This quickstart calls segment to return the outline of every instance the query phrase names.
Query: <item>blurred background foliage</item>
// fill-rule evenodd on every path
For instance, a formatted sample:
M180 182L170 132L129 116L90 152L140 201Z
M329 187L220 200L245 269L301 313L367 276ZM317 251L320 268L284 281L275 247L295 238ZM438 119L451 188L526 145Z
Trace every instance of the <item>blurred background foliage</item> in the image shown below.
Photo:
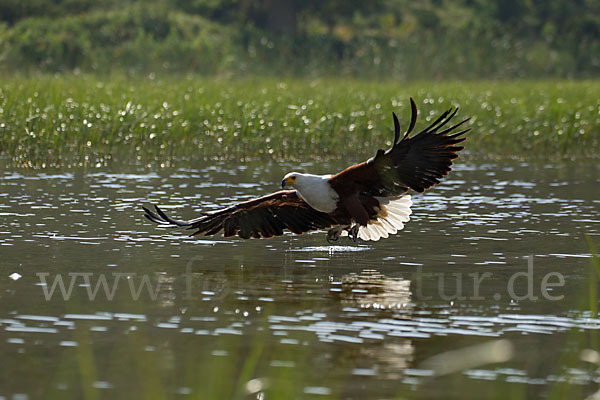
M192 72L204 74L235 75L257 74L287 76L348 76L370 78L421 79L535 78L544 77L588 78L600 76L600 2L596 0L424 0L416 2L409 0L18 0L1 0L0 5L0 68L6 71L78 71L108 73L116 70L132 72Z

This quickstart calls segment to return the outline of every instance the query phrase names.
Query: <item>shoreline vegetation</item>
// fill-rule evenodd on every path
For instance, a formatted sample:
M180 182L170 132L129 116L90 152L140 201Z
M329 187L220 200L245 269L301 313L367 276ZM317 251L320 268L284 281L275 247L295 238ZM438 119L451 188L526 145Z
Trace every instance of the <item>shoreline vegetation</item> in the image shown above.
M192 159L247 159L302 160L309 158L371 157L373 149L387 146L391 139L393 110L407 124L409 96L416 99L420 112L419 126L451 106L461 106L458 118L472 117L466 155L554 160L564 157L596 157L599 146L600 2L591 0L533 2L522 0L437 1L385 0L143 0L7 0L0 3L0 164L31 167L122 164L128 162L161 165Z
M189 73L227 76L346 77L408 81L458 79L530 79L551 78L588 79L600 76L600 3L594 0L532 2L523 0L458 0L450 2L434 0L373 0L368 2L357 0L118 0L6 0L0 3L0 71L111 73L120 70L133 73Z
M271 159L281 161L351 157L355 159L372 156L374 149L388 147L393 136L392 111L396 112L405 130L409 117L409 97L415 98L419 109L417 129L425 127L428 120L452 106L460 107L456 120L469 117L472 130L467 139L467 156L500 157L557 161L562 158L597 157L600 144L600 82L563 80L509 81L415 82L408 84L392 81L326 79L222 78L167 74L163 76L114 74L108 76L64 74L16 75L0 78L0 161L16 167L86 166L99 167L122 162L169 166L182 160L199 159Z

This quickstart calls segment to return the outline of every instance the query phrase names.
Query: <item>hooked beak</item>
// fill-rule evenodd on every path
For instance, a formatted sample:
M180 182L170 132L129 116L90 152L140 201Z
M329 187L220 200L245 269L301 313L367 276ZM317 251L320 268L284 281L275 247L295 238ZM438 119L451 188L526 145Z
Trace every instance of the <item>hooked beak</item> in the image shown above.
M285 179L281 181L281 188L284 189L289 186L292 186L293 182L294 183L291 178L285 178Z

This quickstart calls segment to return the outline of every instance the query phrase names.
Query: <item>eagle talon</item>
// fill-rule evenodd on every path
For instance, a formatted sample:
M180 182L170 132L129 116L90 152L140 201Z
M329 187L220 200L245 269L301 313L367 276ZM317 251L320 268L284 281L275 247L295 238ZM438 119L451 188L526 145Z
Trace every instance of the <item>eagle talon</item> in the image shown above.
M348 232L348 236L356 243L358 239L358 234L360 226L358 225L354 225Z
M330 229L327 234L327 238L326 238L328 243L332 244L338 241L340 237L340 232L339 230L334 228L335 229Z

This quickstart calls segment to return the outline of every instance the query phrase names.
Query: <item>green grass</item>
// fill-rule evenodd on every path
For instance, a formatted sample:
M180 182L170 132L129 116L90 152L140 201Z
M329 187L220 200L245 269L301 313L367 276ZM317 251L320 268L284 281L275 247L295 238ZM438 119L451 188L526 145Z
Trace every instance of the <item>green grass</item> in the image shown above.
M563 157L597 156L600 140L600 81L416 82L412 83L363 81L355 80L209 79L198 76L132 77L121 75L106 77L68 75L30 77L18 76L0 78L0 154L5 164L34 167L81 165L102 167L112 162L140 162L158 165L170 165L180 160L198 158L299 160L351 156L353 161L373 154L377 148L387 146L393 136L391 112L395 110L405 128L409 117L408 97L414 97L420 110L417 128L450 106L460 106L458 118L471 117L472 131L465 145L470 154L498 157L534 158L555 161Z

